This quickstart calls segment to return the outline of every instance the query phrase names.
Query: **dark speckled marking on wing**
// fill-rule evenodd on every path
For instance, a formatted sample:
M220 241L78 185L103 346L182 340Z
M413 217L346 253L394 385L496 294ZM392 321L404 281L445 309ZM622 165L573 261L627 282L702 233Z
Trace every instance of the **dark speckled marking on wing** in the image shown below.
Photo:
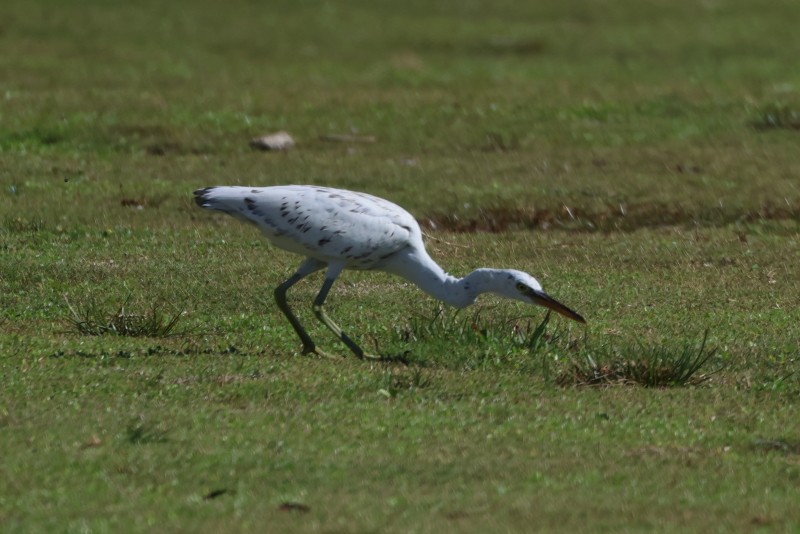
M409 245L409 240L419 232L418 225L411 215L395 204L367 194L313 186L278 186L261 188L243 187L226 187L210 188L206 195L210 200L202 206L220 210L257 224L268 239L280 248L326 261L341 259L351 268L366 269L374 267Z

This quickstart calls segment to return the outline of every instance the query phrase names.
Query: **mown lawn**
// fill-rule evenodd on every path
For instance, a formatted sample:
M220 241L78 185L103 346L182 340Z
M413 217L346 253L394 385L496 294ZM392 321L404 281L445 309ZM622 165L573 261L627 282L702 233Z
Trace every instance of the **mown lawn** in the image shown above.
M793 1L627 2L488 2L226 3L13 2L0 6L0 522L6 531L364 532L619 531L800 531L800 361L800 181L800 73L797 69L799 4ZM553 316L542 338L534 336L545 312L489 297L461 313L445 309L402 280L378 273L345 273L328 298L330 314L370 351L403 356L407 364L302 357L295 335L272 301L272 291L301 260L270 246L250 227L194 206L191 190L214 184L270 184L313 183L366 191L400 202L422 222L432 255L458 276L482 265L531 271L550 294L587 317L586 327ZM607 370L666 366L685 350L709 357L687 383L647 388L622 375L587 383ZM178 321L167 337L94 336L78 332L75 317L106 323L152 317ZM289 295L316 341L330 353L348 354L309 313L321 277L296 286ZM286 154L253 151L249 138L280 130L290 131L298 145ZM373 136L375 142L330 142L336 135Z

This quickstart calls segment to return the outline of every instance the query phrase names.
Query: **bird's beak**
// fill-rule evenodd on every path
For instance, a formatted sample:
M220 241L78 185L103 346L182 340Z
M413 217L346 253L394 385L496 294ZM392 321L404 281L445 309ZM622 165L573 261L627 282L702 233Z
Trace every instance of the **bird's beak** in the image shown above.
M585 322L584 318L580 315L566 306L557 301L542 291L531 290L530 296L534 303L552 310L568 318L584 324Z

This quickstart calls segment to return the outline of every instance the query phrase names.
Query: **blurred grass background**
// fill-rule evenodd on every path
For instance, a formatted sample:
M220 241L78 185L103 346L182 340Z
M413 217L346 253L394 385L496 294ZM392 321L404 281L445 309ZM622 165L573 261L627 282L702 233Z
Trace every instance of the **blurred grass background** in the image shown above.
M798 529L798 366L799 236L797 23L800 5L795 1L441 2L139 2L38 0L0 4L0 431L8 439L0 467L0 522L18 531L479 531L793 531ZM486 299L472 316L445 312L445 327L423 327L439 308L411 286L379 273L345 273L330 297L331 314L367 347L410 355L411 367L325 361L297 356L298 341L272 302L271 292L300 259L268 246L251 227L198 210L190 198L193 188L219 184L318 183L383 195L411 210L424 226L433 256L456 275L481 265L528 269L553 295L588 317L586 330L554 320L540 352L513 343L520 326L541 320L539 311ZM706 329L714 356L702 373L717 371L703 386L665 389L557 387L557 375L592 358L640 359L639 352L698 344ZM71 329L66 299L79 309L115 309L130 296L130 313L181 313L177 336L136 338L83 336ZM292 299L320 345L338 348L307 312L317 279L293 289ZM286 154L253 151L248 139L279 130L290 131L298 145ZM324 135L375 136L375 143L326 142Z

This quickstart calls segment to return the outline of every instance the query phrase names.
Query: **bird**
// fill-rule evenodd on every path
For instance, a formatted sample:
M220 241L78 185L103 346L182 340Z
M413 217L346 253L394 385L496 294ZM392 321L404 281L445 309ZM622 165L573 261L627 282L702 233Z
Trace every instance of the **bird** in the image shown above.
M583 317L547 294L534 276L518 270L508 269L480 268L461 278L450 275L432 259L426 250L421 229L415 218L403 208L387 200L366 193L313 185L282 185L261 187L243 186L213 186L194 191L195 202L202 208L223 212L243 221L256 225L274 246L306 257L292 275L274 289L274 297L278 307L288 320L300 339L303 354L328 355L319 350L287 302L287 290L315 272L325 269L324 281L313 303L313 314L357 357L363 359L383 359L367 353L328 316L324 307L328 295L335 281L345 269L386 272L406 279L434 298L457 308L463 308L475 302L479 294L490 293L547 308L577 322L586 323Z

